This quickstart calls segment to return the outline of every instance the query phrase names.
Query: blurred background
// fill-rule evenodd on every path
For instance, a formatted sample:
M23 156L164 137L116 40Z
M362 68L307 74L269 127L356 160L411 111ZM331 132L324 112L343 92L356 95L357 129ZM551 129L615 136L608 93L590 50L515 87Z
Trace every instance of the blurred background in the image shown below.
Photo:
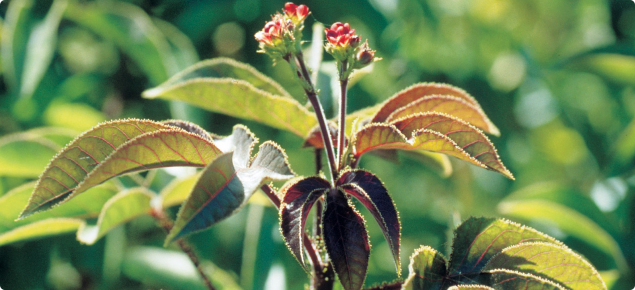
M392 195L402 217L402 277L407 276L408 256L420 245L428 245L446 253L451 247L452 229L469 216L505 217L552 235L586 257L601 273L610 289L632 289L635 284L635 23L635 3L629 0L325 0L296 3L309 5L311 13L306 22L305 39L309 47L314 23L349 22L383 59L369 73L355 76L357 82L350 90L349 113L372 105L417 82L441 82L461 87L474 96L501 132L501 137L490 136L503 161L516 177L515 181L468 164L451 160L452 172L423 164L413 157L401 156L398 164L373 156L364 157L359 166L377 173ZM244 123L262 140L276 140L286 151L297 174L314 174L313 151L301 148L303 140L289 133L181 104L141 98L141 91L155 86L198 60L224 56L248 63L281 83L301 104L307 101L286 65L273 66L270 57L258 53L253 35L284 5L284 1L238 0L135 0L127 1L7 0L0 2L0 196L23 183L36 179L60 146L101 121L131 117L158 120L177 118L196 122L212 133L228 135L235 124ZM71 234L0 246L0 288L7 289L203 289L187 259L174 248L162 248L165 235L152 219L144 216L118 228L92 246L81 245ZM302 289L309 279L281 241L276 209L257 197L245 210L212 228L191 237L219 289ZM390 251L378 226L368 221L372 249L366 286L397 279ZM61 145L40 140L31 145L16 147L13 141L29 139L41 127L55 127L67 137ZM154 190L160 190L176 173L160 172ZM321 86L327 114L333 117L328 85ZM324 64L322 76L328 84L328 64Z

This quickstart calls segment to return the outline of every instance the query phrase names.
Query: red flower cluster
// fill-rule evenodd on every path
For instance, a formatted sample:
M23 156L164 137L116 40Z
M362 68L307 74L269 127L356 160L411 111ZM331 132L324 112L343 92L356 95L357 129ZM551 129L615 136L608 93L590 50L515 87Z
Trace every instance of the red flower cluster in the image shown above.
M344 47L349 45L355 47L359 44L360 40L359 36L354 34L355 29L350 29L350 25L347 23L343 24L340 22L335 22L330 28L326 28L325 31L327 40L333 45L337 47Z
M285 13L296 25L301 22L306 18L309 13L309 8L305 5L299 5L299 6L291 2L287 2L285 5L284 10L285 8Z
M256 40L270 46L274 45L274 39L280 39L284 33L283 29L285 29L286 25L282 17L274 17L272 21L267 22L263 30L256 33L255 36Z

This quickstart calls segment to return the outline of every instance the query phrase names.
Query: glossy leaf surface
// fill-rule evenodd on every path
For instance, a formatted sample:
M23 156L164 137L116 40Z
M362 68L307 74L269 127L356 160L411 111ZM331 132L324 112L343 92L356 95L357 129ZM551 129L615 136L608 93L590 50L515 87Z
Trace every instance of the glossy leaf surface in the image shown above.
M446 260L442 254L431 248L426 246L421 246L418 250L417 248L410 258L409 275L403 285L402 289L405 290L444 289L445 279L447 275Z
M271 180L283 180L295 176L290 168L285 154L282 149L272 142L265 142L259 147L259 151L255 158L251 160L251 149L257 141L253 135L243 127L237 126L232 135L218 142L220 148L224 151L232 151L221 155L205 167L192 192L182 206L177 216L175 223L166 240L166 244L193 232L203 230L207 228L240 210L255 191L264 183Z
M453 86L443 84L427 83L422 83L411 86L405 89L393 96L382 104L380 109L376 112L371 122L385 122L391 114L397 110L425 97L433 95L445 95L455 97L461 99L478 110L485 119L488 127L487 131L495 135L499 135L499 130L488 120L477 101L473 97L463 90Z
M98 240L111 230L118 226L142 215L149 213L151 209L150 202L154 195L143 188L134 188L119 193L108 201L104 206L100 214L96 225L89 225L83 224L78 230L77 235L77 239L84 244L92 245Z
M500 219L484 218L470 218L457 228L455 237L453 243L453 249L449 264L449 271L450 275L456 275L470 273L478 273L492 257L499 253L505 248L519 243L530 242L543 242L561 245L561 243L552 238L533 229L508 221Z
M363 218L341 192L336 195L332 194L328 194L326 200L326 209L323 217L324 239L327 251L332 260L333 266L340 281L346 290L357 290L362 288L365 279L370 251L370 245Z
M526 242L506 248L499 254L492 258L485 267L484 271L500 269L504 269L526 273L554 281L571 289L607 289L597 271L584 259L569 249L555 244L539 242Z
M465 145L461 146L449 137L442 133L427 129L422 129L412 132L412 136L408 138L393 125L381 124L369 124L359 131L354 137L354 143L355 155L358 159L362 154L373 150L380 149L424 150L440 153L455 157L481 167L498 172L513 180L513 176L500 161L495 151L481 150L485 148L490 148L491 142L484 147L482 145L472 146L472 145L484 142L483 135L478 133L475 128L473 131L458 132L461 136L460 142ZM451 130L447 133L453 133Z
M144 98L158 98L183 101L208 110L240 118L256 121L277 128L289 131L304 138L317 123L315 116L294 99L289 96L280 86L248 65L225 59L214 59L199 63L176 75L158 87L148 90L143 93Z
M305 224L310 211L314 203L323 195L330 190L330 183L319 177L307 177L296 182L290 186L286 186L281 193L283 197L279 212L280 218L280 227L282 235L289 249L302 266L306 267L304 255L304 242Z
M379 179L373 174L367 171L361 170L343 172L337 181L337 186L356 198L368 209L380 226L393 255L398 275L401 273L400 254L400 234L401 226L397 209L387 190Z
M71 142L60 152L54 157L41 175L29 203L21 215L22 218L41 210L47 209L67 198L86 177L96 167L121 145L135 137L153 131L172 128L156 122L146 120L130 119L103 123L84 133Z
M463 99L457 97L445 95L432 95L417 100L393 112L386 120L388 122L403 118L419 113L426 113L433 112L444 113L462 120L484 131L495 135L499 135L499 131L484 114L479 108Z

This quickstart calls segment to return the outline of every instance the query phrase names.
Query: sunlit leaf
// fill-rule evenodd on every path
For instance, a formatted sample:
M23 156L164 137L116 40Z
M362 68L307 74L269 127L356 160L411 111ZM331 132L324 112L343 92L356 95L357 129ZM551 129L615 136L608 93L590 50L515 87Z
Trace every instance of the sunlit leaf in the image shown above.
M163 208L179 205L186 199L192 191L200 175L196 174L198 175L194 175L182 178L177 178L173 180L167 185L162 189L159 195L162 201Z
M501 269L490 271L490 282L493 288L502 290L507 289L541 290L563 290L568 289L556 283L536 276L531 274Z
M108 201L103 207L100 214L96 225L83 225L78 229L77 238L80 242L90 245L94 244L98 240L111 230L116 227L144 214L148 214L151 209L150 202L154 195L144 188L134 188L119 193Z
M144 98L159 98L183 101L211 111L250 120L254 120L273 127L289 131L301 137L305 137L317 122L315 116L299 103L288 95L279 85L249 66L232 60L220 58L200 62L176 75L158 87L148 90L143 93Z
M22 226L46 219L66 217L67 218L92 218L97 216L106 202L117 193L117 189L111 184L105 184L92 188L80 196L49 211L39 213L17 221L14 221L19 215L24 206L28 201L31 194L35 186L35 182L31 182L10 190L4 195L0 197L0 233Z
M416 249L410 258L409 271L409 275L403 285L403 290L430 290L445 289L444 286L451 281L444 281L447 275L446 260L441 253L427 246L421 246L420 248Z
M271 180L281 180L291 178L294 174L290 168L284 151L274 143L269 141L262 144L257 155L251 160L251 149L257 141L253 135L243 127L237 126L231 136L217 143L224 152L229 151L225 147L233 148L233 151L221 155L205 167L191 194L181 207L174 225L166 240L166 244L191 233L206 229L241 209L254 192L264 183ZM224 143L234 144L231 147Z
M71 198L89 188L105 181L113 177L127 173L164 167L180 166L203 167L216 158L221 152L212 142L198 135L190 133L180 129L162 130L141 135L124 144L93 169L67 198Z
M456 123L448 121L445 127L435 128L446 133L428 129L420 129L412 132L412 136L408 138L394 125L374 123L366 126L353 136L354 153L357 159L363 154L372 150L381 149L424 150L440 153L455 157L481 167L498 172L513 180L513 176L504 166L500 160L493 146L485 136L476 129L456 119ZM404 119L395 124L401 127ZM450 131L456 127L461 131ZM446 120L451 118L446 116ZM457 139L456 143L453 138Z
M404 155L414 159L436 172L442 177L448 177L452 174L453 170L452 165L447 155L424 150L415 150L411 151L403 151Z
M55 0L52 5L44 20L36 25L30 35L25 52L24 67L21 78L21 86L20 93L21 97L31 97L48 68L53 58L57 42L58 27L62 18L65 9L69 0Z
M383 103L380 110L372 117L372 122L384 122L388 120L391 114L395 113L399 109L407 106L414 102L429 96L440 95L450 96L462 100L472 108L454 116L462 118L461 114L474 110L479 114L482 121L483 130L494 135L499 135L499 131L487 117L476 100L463 90L449 85L430 83L420 83L412 86L401 91ZM434 106L430 107L422 107L428 110L434 110ZM451 113L452 109L448 108L449 112L445 110L442 112ZM416 110L410 112L414 114ZM425 105L426 101L421 103ZM425 112L420 110L417 112Z
M21 219L40 210L47 209L68 197L84 178L119 146L133 138L142 134L162 129L168 129L173 128L153 121L133 119L103 123L84 133L71 142L60 152L54 157L41 175L29 203L21 215Z
M323 141L320 127L316 125L311 130L305 138L304 143L301 147L312 147L318 149L324 148L324 144ZM338 129L337 124L333 122L327 122L329 130L330 135L333 143L335 147L337 143L338 133L337 135Z
M414 135L423 129L441 133L459 146L465 152L491 170L501 173L507 177L513 179L512 175L503 164L498 155L496 149L489 139L477 129L465 122L457 118L440 113L419 113L395 120L391 123L405 135Z
M50 218L21 226L0 234L0 246L16 242L23 241L50 236L68 233L76 231L84 222L84 220L72 218Z
M453 243L453 248L449 264L449 271L450 275L456 275L470 273L478 273L492 257L499 253L505 248L523 242L541 242L552 243L560 246L561 243L552 238L533 229L506 220L489 218L471 218L467 220L456 229L456 234Z
M373 174L367 171L361 170L356 170L352 171L346 171L340 175L337 181L337 185L347 193L358 199L370 212L380 226L393 255L398 275L401 275L400 250L400 234L401 226L398 213L395 205L387 190L379 179Z
M186 131L200 136L207 140L212 141L213 138L212 135L198 125L191 122L180 120L167 120L160 123L167 125L180 128Z
M52 104L44 111L43 118L47 125L72 129L80 132L88 130L100 123L106 120L106 116L100 111L86 104L78 103L63 103L57 102Z
M613 238L610 234L592 220L567 206L548 201L535 199L531 200L505 201L498 204L498 210L502 214L528 221L535 219L548 220L567 234L575 237L593 246L598 250L603 252L612 257L619 268L625 270L628 268L627 263L618 243Z
M323 217L324 239L327 251L332 260L333 267L338 276L340 281L346 290L356 290L361 289L365 280L370 250L370 245L363 218L341 192L337 194L328 194L326 200L326 209Z
M445 95L431 95L417 100L409 104L394 111L386 120L388 122L403 118L419 113L424 113L433 112L444 113L462 120L480 129L492 134L499 135L499 131L494 127L481 110L463 99L457 97Z
M577 254L565 247L550 243L534 242L526 242L520 244L508 247L489 261L483 270L486 271L500 269L504 269L532 274L558 283L572 290L581 289L607 289L597 271L585 260Z
M170 45L161 32L154 24L151 19L141 8L125 2L117 1L104 6L93 3L81 5L70 5L65 14L67 18L90 29L95 33L105 39L112 41L122 49L139 67L148 77L152 84L158 84L164 81L179 70L175 57L172 55Z

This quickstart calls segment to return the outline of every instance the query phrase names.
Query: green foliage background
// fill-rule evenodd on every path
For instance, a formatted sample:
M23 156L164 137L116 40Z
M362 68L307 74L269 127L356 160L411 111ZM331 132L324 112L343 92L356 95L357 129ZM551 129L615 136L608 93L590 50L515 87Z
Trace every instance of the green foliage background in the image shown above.
M376 104L411 84L422 82L445 82L462 88L472 94L501 131L501 137L490 137L517 181L461 162L452 162L453 173L448 177L405 155L397 165L373 156L363 158L361 167L372 171L384 181L400 211L403 230L402 259L405 268L410 253L422 243L444 252L449 247L452 229L469 216L498 216L524 223L557 238L586 257L600 271L610 289L631 289L635 283L635 120L635 3L627 0L356 0L348 1L306 1L312 12L307 21L305 40L310 40L312 23L349 22L382 59L350 89L349 112ZM256 53L257 43L252 36L285 2L253 0L55 1L4 0L0 5L2 20L0 102L0 196L15 187L37 178L51 156L73 136L105 120L132 117L159 120L174 118L190 120L216 134L229 135L234 124L244 123L262 140L276 140L287 152L293 169L300 175L314 174L313 152L301 148L301 138L258 124L208 112L184 105L140 98L141 92L201 59L223 56L246 62L280 82L296 98L304 103L306 99L285 65L272 66L269 56ZM150 217L143 217L115 230L92 246L80 245L72 234L0 247L0 287L7 289L195 289L196 278L168 268L180 259L160 249L164 234ZM190 239L205 259L214 263L212 275L222 289L265 289L267 280L282 276L287 289L302 289L307 277L285 247L279 234L277 211L257 197L253 203L237 215ZM376 223L368 222L372 249L367 285L396 279L390 251ZM49 151L23 146L7 146L9 135L44 126L60 127L59 144L48 144ZM161 170L151 188L158 190L174 177ZM326 73L319 81L324 96L330 95ZM332 101L324 97L327 115L333 115Z

